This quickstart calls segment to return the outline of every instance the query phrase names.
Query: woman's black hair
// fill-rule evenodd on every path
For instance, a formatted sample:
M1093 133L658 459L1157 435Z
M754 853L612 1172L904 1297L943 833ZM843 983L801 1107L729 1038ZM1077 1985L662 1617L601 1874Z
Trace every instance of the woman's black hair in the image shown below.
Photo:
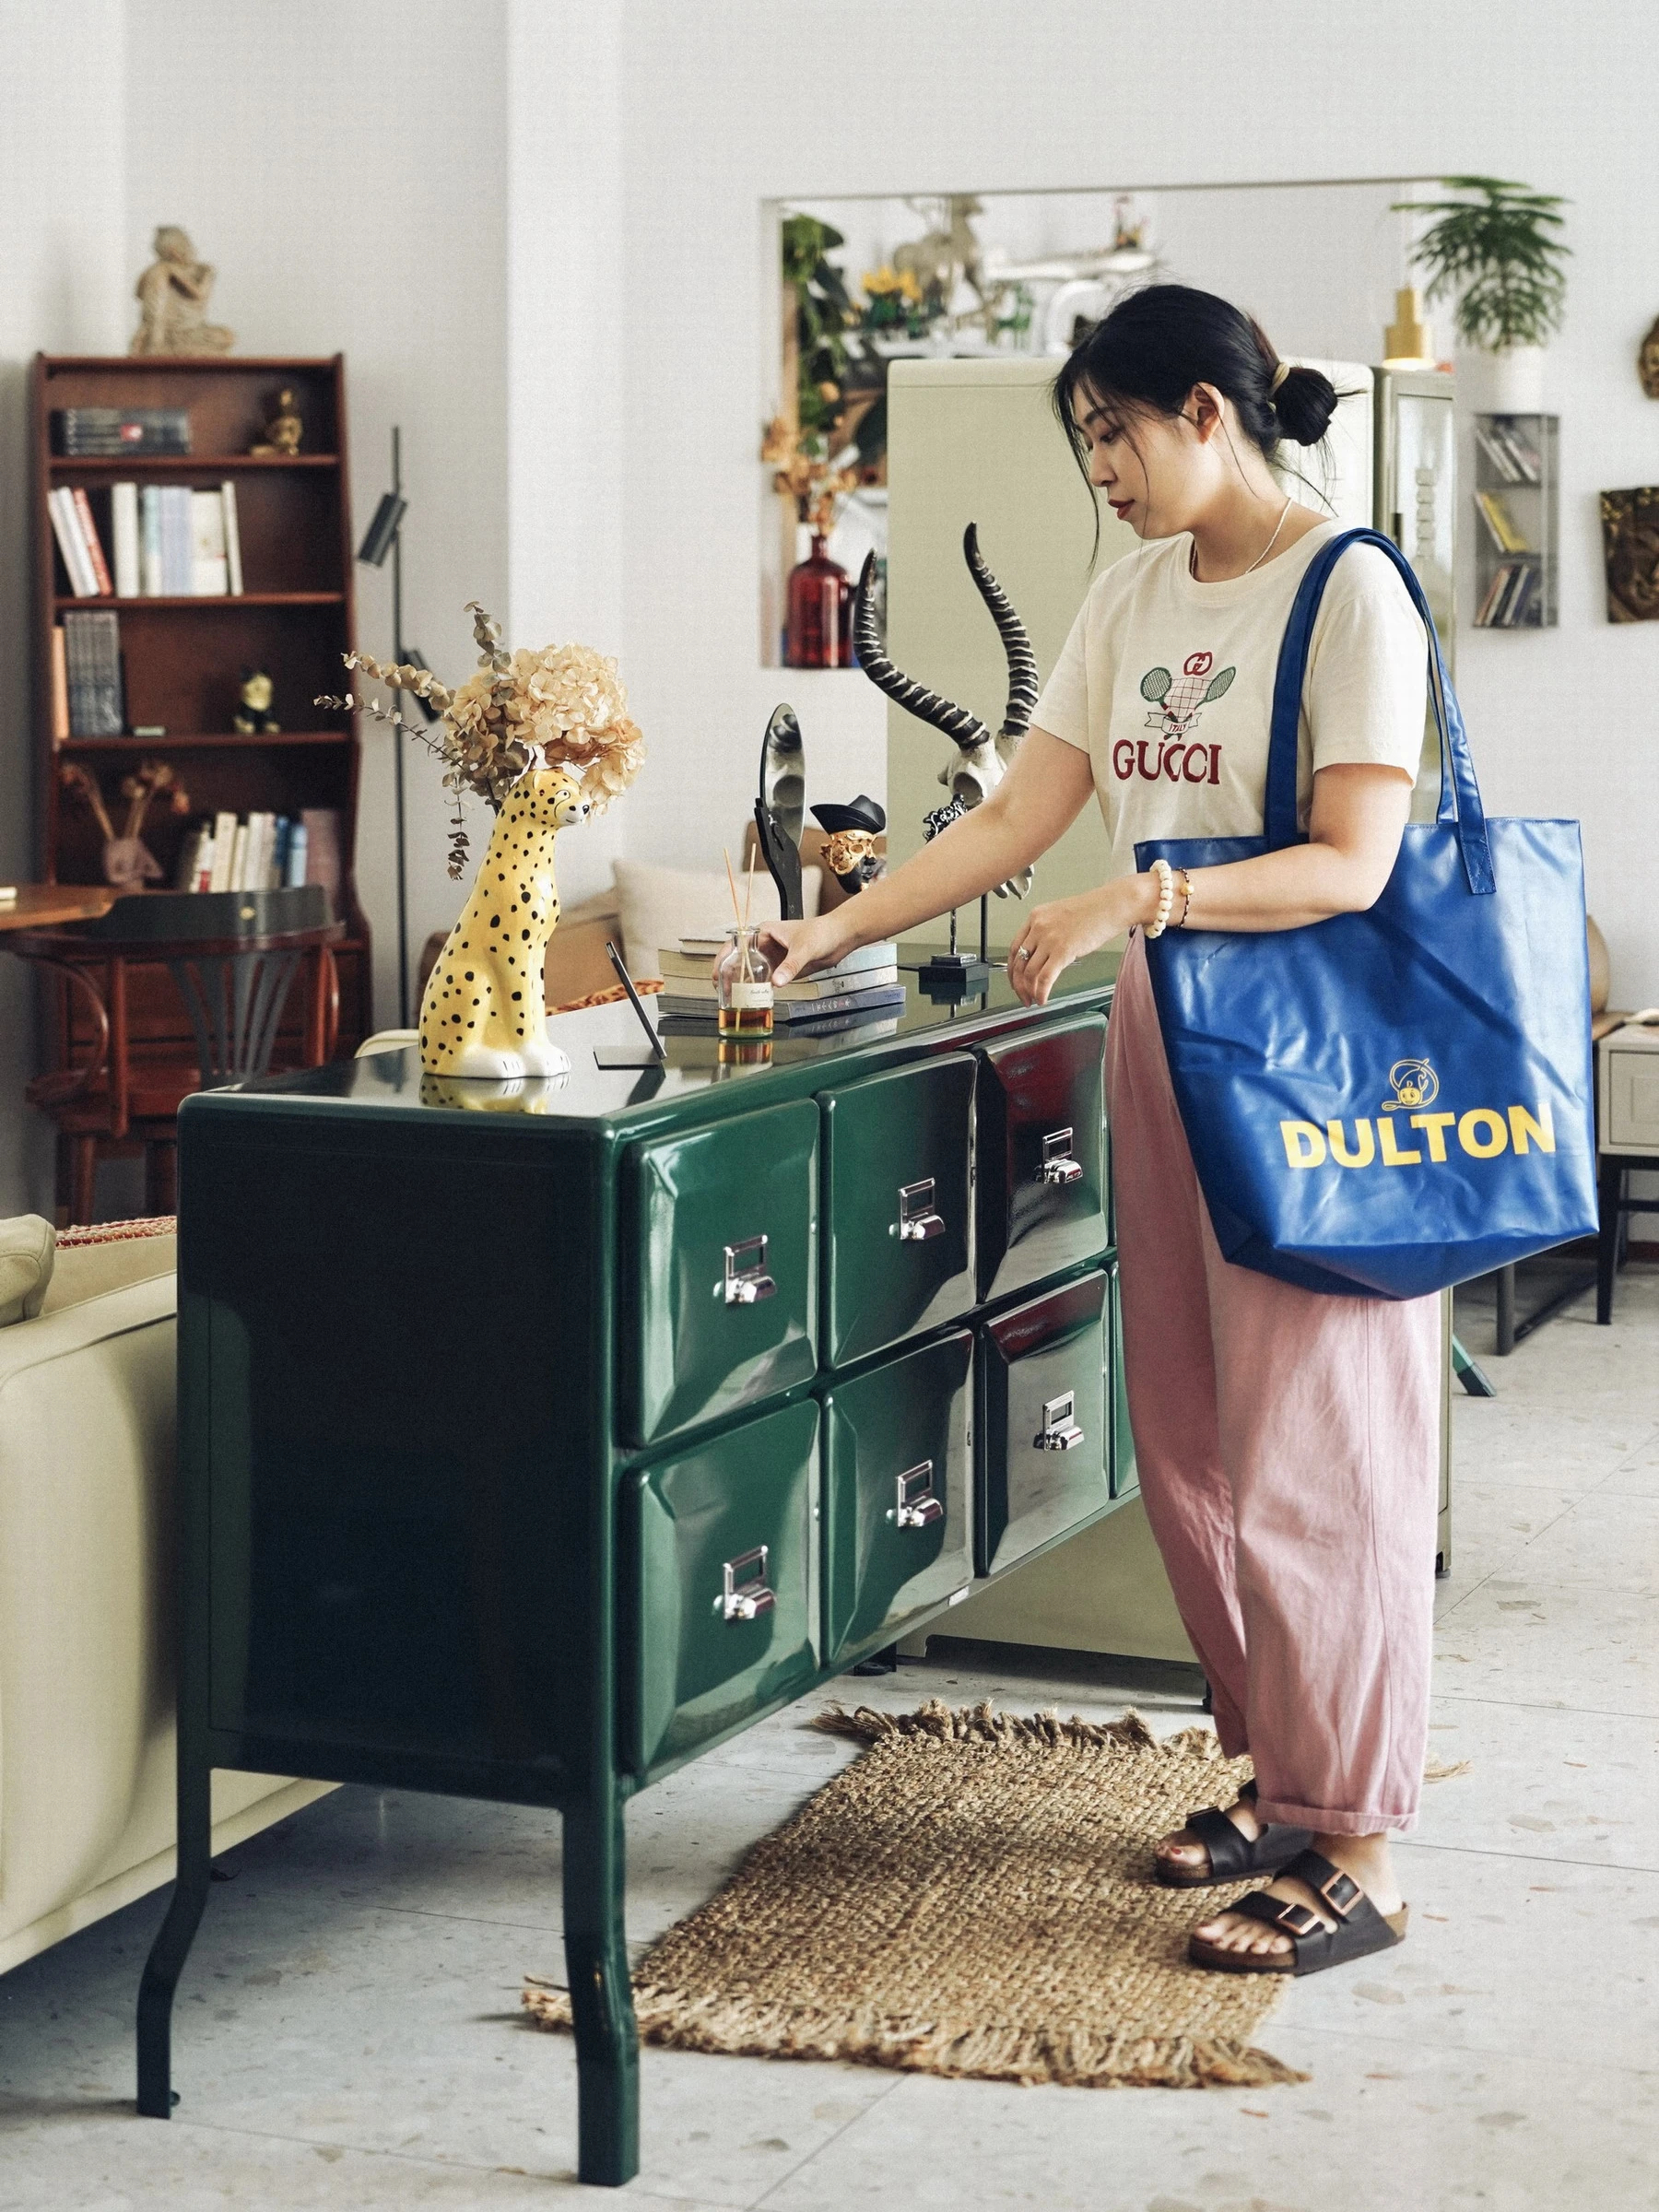
M1162 283L1124 296L1076 345L1053 382L1053 405L1088 482L1089 446L1076 419L1076 400L1174 417L1182 413L1194 386L1207 383L1232 401L1245 434L1270 461L1284 438L1308 447L1323 441L1339 398L1328 377L1313 368L1291 365L1272 389L1281 363L1257 322L1218 296L1189 287Z

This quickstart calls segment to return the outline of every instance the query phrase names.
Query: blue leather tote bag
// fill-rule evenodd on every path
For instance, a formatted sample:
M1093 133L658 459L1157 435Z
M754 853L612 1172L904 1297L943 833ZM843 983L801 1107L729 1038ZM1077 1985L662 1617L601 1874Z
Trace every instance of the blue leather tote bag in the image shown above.
M1597 1229L1585 908L1579 824L1567 820L1485 818L1463 722L1418 578L1389 538L1362 528L1341 535L1312 559L1291 609L1276 674L1263 837L1142 841L1136 862L1197 869L1254 856L1296 842L1298 723L1312 631L1327 577L1348 546L1372 544L1395 563L1429 630L1429 680L1441 747L1441 795L1435 822L1407 825L1389 883L1372 909L1274 934L1171 930L1145 946L1175 1095L1219 1247L1228 1260L1316 1291L1400 1300L1429 1294Z

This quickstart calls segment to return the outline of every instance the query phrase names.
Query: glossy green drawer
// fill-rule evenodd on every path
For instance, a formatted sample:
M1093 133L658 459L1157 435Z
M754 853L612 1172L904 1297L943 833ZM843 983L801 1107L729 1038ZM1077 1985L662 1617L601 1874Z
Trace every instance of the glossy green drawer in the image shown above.
M868 1649L891 1641L915 1615L967 1588L972 1578L971 1390L973 1336L963 1329L834 1386L823 1397L825 1618L827 1665L842 1666Z
M981 1459L976 1564L981 1574L998 1572L1100 1513L1110 1502L1112 1441L1106 1419L1106 1364L1109 1354L1108 1277L1098 1270L982 1324L979 1346Z
M1138 1489L1138 1476L1133 1435L1130 1422L1124 1366L1121 1285L1119 1265L1115 1257L1109 1259L1105 1266L1109 1283L1107 1349L1107 1387L1112 1432L1111 1488L1113 1499L1128 1496Z
M1102 1069L1105 1021L1088 1015L983 1049L976 1100L977 1245L980 1297L996 1300L1097 1255L1107 1247L1105 1151L1103 1137Z
M825 1151L826 1360L830 1367L850 1363L969 1311L975 1302L971 1264L971 1161L975 1061L971 1053L954 1053L821 1094Z
M810 1398L758 1418L698 1449L624 1477L622 1571L623 1761L640 1775L684 1756L749 1720L759 1710L806 1687L817 1670L812 1535L819 1408Z
M627 1443L643 1446L810 1379L817 1370L817 1218L818 1112L815 1101L801 1100L633 1146L624 1159L621 1261L625 1288L620 1424Z

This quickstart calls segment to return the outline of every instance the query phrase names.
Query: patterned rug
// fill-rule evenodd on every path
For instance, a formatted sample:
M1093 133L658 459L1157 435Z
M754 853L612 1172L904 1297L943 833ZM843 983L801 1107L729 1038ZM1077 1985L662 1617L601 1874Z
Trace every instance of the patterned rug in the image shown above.
M934 1700L910 1715L833 1708L811 1724L869 1747L787 1823L763 1840L720 1892L653 1947L635 1971L635 2001L644 2040L682 2048L754 2055L840 2059L940 2075L1079 2086L1257 2087L1308 2078L1255 2047L1253 2037L1284 1992L1284 1978L1206 1973L1185 1961L1190 1927L1255 1884L1171 1891L1151 1881L1152 1843L1201 1805L1230 1803L1250 1764L1224 1759L1211 1733L1194 1727L1159 1742L1135 1713L1113 1725L948 1708ZM563 1989L531 1978L522 2001L541 2026L569 2030L570 2007Z

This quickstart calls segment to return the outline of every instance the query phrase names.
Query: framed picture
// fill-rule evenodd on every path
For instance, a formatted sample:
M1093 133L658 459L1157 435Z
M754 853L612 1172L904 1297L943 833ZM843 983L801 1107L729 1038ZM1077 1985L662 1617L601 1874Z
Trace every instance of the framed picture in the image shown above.
M1659 619L1659 486L1602 492L1600 502L1608 601L1608 619L1614 623Z

